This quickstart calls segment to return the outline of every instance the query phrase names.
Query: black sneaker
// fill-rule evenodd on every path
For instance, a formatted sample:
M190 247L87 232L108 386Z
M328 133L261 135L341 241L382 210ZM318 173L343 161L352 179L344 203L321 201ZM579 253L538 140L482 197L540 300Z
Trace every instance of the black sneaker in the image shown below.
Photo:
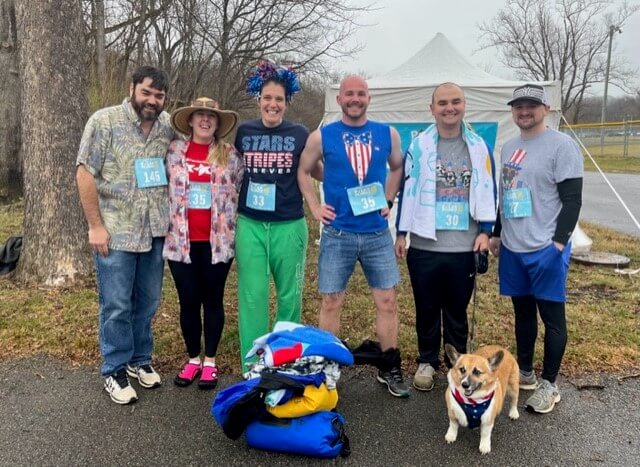
M409 397L409 388L404 382L401 369L399 367L395 367L388 372L378 371L377 380L381 383L386 385L390 393L394 396L404 398Z

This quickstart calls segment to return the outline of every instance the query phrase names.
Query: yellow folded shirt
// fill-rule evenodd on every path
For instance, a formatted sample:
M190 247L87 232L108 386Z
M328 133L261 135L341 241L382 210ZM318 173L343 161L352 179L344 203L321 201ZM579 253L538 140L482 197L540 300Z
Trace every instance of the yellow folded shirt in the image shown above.
M304 390L303 395L299 397L294 397L285 403L274 407L267 406L268 412L274 416L280 418L295 418L311 414L320 411L332 410L336 407L338 400L338 396L337 389L329 390L324 383L319 387L312 385L307 385Z

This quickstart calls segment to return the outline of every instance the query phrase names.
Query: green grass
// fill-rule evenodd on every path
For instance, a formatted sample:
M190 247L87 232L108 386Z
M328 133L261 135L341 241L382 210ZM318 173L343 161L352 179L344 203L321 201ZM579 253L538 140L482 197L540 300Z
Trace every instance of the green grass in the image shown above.
M627 156L624 156L624 148L622 138L617 138L617 140L607 139L607 144L601 149L599 142L592 138L583 140L583 142L591 155L600 168L605 172L640 173L640 143L637 138L628 144L628 149ZM590 158L585 153L585 170L592 171L597 170Z
M596 267L573 263L569 277L567 306L569 341L562 369L564 374L608 372L625 373L640 370L640 277L619 275L610 268ZM73 364L97 365L100 359L97 341L97 296L92 279L82 285L59 289L25 288L5 278L0 278L0 361L38 353L50 354ZM478 344L498 343L514 350L513 315L510 299L498 296L496 262L492 257L489 272L478 280L476 327ZM177 295L167 270L163 291L163 300L154 320L155 360L162 370L170 374L184 361L184 346L179 329ZM342 317L341 337L355 344L366 338L375 338L375 307L360 268L350 281ZM217 358L223 372L237 372L239 365L239 348L237 334L236 274L233 266L227 284L225 301L226 323ZM400 344L407 371L413 371L416 348L414 305L406 264L400 262L402 282L398 289ZM640 262L640 243L637 239L588 224L580 225L592 239L594 251L610 251L630 257L635 268ZM303 323L317 325L320 296L317 291L317 223L309 221L310 235L304 296ZM5 235L19 231L22 208L20 202L0 208L0 234ZM540 365L542 343L540 339L536 361Z
M20 234L22 230L23 202L21 201L16 201L9 204L0 204L0 244L4 244L7 238L11 236L15 236Z

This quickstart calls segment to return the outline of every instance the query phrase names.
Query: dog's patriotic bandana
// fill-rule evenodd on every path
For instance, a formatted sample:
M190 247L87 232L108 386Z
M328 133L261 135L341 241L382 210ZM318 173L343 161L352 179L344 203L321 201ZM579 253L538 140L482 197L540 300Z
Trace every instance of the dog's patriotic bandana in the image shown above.
M460 393L457 388L451 388L452 394L454 398L458 403L464 412L467 419L469 428L477 428L480 424L482 416L489 406L494 396L495 392L492 392L488 395L479 399L475 399L467 397Z

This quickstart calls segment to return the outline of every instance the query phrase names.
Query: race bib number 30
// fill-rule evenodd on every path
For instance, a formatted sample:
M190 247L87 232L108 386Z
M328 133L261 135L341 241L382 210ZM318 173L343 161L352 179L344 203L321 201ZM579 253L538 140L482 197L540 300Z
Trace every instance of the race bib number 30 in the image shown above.
M255 183L250 181L248 187L246 203L246 206L253 209L265 211L275 211L276 192L276 188L275 184L265 184Z
M380 210L387 207L387 203L382 185L378 182L366 185L347 189L348 198L353 212L355 216L361 215L371 212Z
M505 218L519 218L530 217L532 214L532 209L531 194L529 188L520 188L516 189L509 189L504 192L503 197L504 214Z
M189 209L210 209L212 200L210 183L206 182L191 182L189 186L188 197L188 205Z
M135 160L135 175L138 188L147 188L167 185L166 171L165 170L163 158L143 158Z
M436 230L458 230L465 231L469 229L469 207L468 202L436 202Z

